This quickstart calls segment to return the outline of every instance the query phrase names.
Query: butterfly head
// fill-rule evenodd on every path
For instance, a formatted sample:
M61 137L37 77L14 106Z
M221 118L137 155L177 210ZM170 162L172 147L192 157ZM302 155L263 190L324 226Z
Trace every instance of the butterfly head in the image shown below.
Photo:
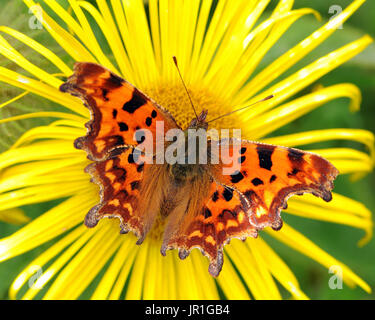
M204 109L197 117L192 119L189 125L188 129L198 129L203 128L201 129L207 130L208 126L206 119L208 112L209 111Z

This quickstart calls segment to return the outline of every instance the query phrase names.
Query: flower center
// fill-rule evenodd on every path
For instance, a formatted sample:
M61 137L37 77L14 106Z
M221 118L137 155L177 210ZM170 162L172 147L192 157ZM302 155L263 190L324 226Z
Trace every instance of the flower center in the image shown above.
M173 116L177 123L182 129L186 129L195 115L189 99L186 92L181 84L159 84L145 88L144 92L156 102L160 105L168 110ZM222 99L217 95L211 92L206 88L189 85L188 89L192 100L196 109L198 115L203 109L207 109L208 111L207 121L229 112L231 106L229 102ZM235 124L234 117L228 116L211 123L209 128L224 129L230 129L235 128Z

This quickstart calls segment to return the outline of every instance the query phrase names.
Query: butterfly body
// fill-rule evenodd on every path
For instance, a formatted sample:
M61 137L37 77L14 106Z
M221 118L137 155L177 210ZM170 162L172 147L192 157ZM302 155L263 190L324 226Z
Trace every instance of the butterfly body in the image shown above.
M101 66L90 63L77 63L73 75L59 88L81 98L91 113L87 135L76 140L75 147L86 151L89 159L95 161L85 169L100 188L100 203L91 209L84 220L87 227L93 227L103 218L119 218L121 233L133 232L138 238L137 244L141 244L156 222L164 226L161 249L163 255L170 249L178 249L180 258L185 259L193 248L197 248L210 259L209 271L211 275L218 276L223 264L223 247L233 238L257 237L259 231L268 226L278 231L282 225L280 214L290 196L309 192L327 201L332 200L331 190L338 171L331 163L315 154L291 148L270 145L246 140L224 139L216 141L207 138L207 110L203 111L193 119L185 130L181 129L167 110L160 106L123 79ZM140 148L143 142L135 134L140 131L151 132L152 161L139 160ZM181 130L180 140L168 139L168 133L172 130ZM190 135L191 131L203 133L199 136ZM159 123L163 124L161 134L159 129ZM177 161L167 161L169 156ZM222 153L225 148L230 153ZM165 142L161 148L160 141Z

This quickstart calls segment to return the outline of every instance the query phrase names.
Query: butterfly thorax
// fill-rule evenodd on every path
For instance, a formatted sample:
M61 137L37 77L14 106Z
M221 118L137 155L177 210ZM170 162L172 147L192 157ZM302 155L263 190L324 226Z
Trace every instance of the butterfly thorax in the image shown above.
M191 181L206 174L207 174L207 159L209 156L209 146L207 142L207 133L208 123L206 122L207 110L203 110L196 118L193 118L188 127L184 132L184 141L182 141L181 147L184 148L184 153L181 159L180 159L174 164L169 165L168 170L177 184L182 184L186 182Z

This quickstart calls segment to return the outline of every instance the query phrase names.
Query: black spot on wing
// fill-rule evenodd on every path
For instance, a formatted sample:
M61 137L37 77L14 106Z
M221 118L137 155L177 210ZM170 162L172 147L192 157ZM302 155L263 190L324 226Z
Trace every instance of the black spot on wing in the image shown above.
M211 198L213 202L216 202L218 200L219 196L219 195L218 191L215 191L212 196Z
M138 180L131 182L131 188L132 190L139 189L139 185L140 181Z
M287 176L292 177L290 176L294 176L299 172L301 171L296 168L294 168L291 173L290 171L287 175Z
M233 190L226 188L224 188L223 195L224 199L228 202L229 201L233 198Z
M203 214L205 218L206 219L212 216L212 215L211 211L207 208L204 208L203 210Z
M113 109L112 114L114 120L117 116L118 112L116 109L115 109Z
M132 97L128 102L124 103L123 107L122 109L127 112L129 113L133 113L147 102L146 98L136 89L134 89Z
M288 158L293 162L300 162L304 159L303 158L304 153L295 149L288 149Z
M157 117L157 113L156 110L153 110L151 114L152 119L153 118L156 118Z
M145 122L147 126L151 126L152 122L152 118L151 117L147 117L145 121Z
M272 166L272 164L271 157L274 151L275 147L276 146L266 145L259 145L257 146L257 150L259 161L259 166L262 168L269 170L271 170Z
M241 181L244 177L244 175L239 171L235 171L231 176L231 182L233 183L237 183Z
M144 162L142 163L137 166L137 172L142 172L144 169Z
M262 185L264 184L262 180L258 178L254 178L252 181L252 184L255 186Z
M108 90L104 88L102 90L102 95L104 100L107 101L109 100L107 96L108 92Z
M130 130L129 129L128 125L127 124L123 122L120 122L118 123L119 129L121 132L126 131Z
M271 183L276 180L277 176L276 175L272 175L269 181Z
M122 86L122 85L124 81L122 78L112 73L110 74L110 78L107 79L107 83L108 87L112 88L114 87L118 87Z
M238 158L238 162L241 164L245 162L246 158L246 156L240 156L242 157Z

